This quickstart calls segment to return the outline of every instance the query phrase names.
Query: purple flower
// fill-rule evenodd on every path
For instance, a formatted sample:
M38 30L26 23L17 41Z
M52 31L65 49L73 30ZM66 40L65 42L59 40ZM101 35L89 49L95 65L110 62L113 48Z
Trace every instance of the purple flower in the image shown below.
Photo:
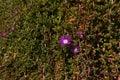
M81 33L80 38L84 38L84 34L82 34Z
M16 14L20 11L17 9L13 11L13 14Z
M10 31L14 31L14 26L11 26L10 29Z
M65 35L64 35L60 38L59 42L61 46L66 46L71 44L71 38L69 36Z
M76 45L75 44L72 48L73 55L74 54L75 54L79 52L79 47Z
M2 37L6 36L6 32L4 30L1 35L2 35Z
M84 38L84 35L82 31L78 31L78 36L79 34L80 38Z
M78 31L78 35L82 35L84 33L82 31Z

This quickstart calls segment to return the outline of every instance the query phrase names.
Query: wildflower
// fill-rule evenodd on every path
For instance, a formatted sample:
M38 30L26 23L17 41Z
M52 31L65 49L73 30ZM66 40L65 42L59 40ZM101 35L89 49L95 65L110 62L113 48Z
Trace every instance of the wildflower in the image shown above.
M78 53L79 49L80 48L76 45L75 44L72 48L72 50L73 54L74 54Z
M80 38L84 38L84 37L83 33L81 36L80 34Z
M80 38L84 38L84 35L82 31L78 31L78 36L79 34Z
M10 31L14 31L14 26L11 26L10 29Z
M17 9L13 11L13 14L16 14L20 11Z
M61 46L66 46L71 44L71 38L69 36L65 35L64 36L63 35L59 41L59 42Z
M78 35L82 35L84 33L82 31L78 31Z
M4 37L5 35L6 37L6 32L4 30L1 35Z

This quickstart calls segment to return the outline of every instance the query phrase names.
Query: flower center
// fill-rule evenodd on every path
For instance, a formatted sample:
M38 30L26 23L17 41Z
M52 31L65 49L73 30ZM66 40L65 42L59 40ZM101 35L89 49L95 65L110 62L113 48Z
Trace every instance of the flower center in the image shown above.
M74 52L78 52L78 49L76 48L75 47Z
M64 44L67 44L68 42L67 38L66 40L65 38L63 41Z

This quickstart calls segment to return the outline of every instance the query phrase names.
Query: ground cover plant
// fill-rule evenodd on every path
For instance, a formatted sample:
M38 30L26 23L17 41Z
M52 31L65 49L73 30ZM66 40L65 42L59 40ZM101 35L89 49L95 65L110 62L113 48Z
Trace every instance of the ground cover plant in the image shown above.
M0 0L0 79L3 80L118 80L120 73L120 2L116 0L18 0Z

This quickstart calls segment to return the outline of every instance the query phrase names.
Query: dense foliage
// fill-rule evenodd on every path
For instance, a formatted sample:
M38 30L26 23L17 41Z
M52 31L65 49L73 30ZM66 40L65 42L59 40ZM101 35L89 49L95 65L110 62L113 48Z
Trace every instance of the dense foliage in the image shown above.
M120 73L120 2L116 0L59 0L0 0L0 34L1 32L0 39L0 79L4 80L63 80L78 80L82 79L89 80L116 80ZM59 43L60 38L64 35L69 36L71 41L70 45L64 46L60 45L64 43ZM79 46L79 51L74 54L71 49L77 44L77 49Z

